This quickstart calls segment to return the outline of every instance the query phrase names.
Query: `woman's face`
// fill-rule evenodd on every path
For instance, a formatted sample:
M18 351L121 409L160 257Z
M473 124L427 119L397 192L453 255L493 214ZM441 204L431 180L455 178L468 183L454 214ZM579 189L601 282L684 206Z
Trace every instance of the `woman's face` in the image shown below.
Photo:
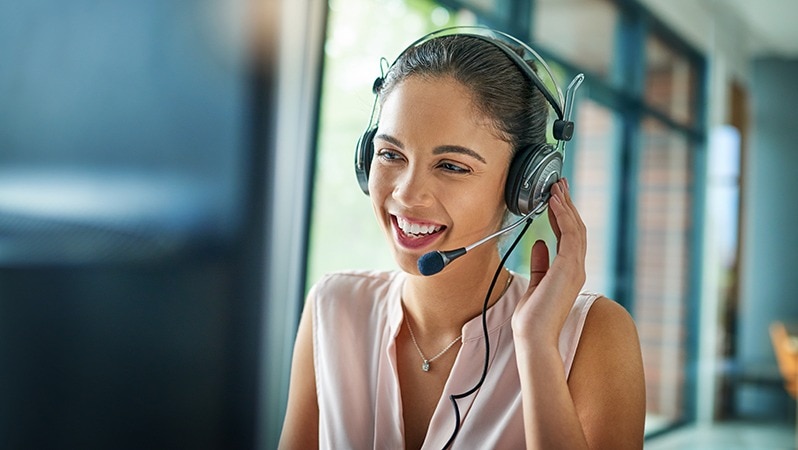
M503 196L511 152L510 144L498 138L489 121L475 109L470 90L450 77L425 79L411 76L394 87L383 102L377 134L374 143L375 150L369 178L369 191L376 216L391 245L394 256L403 271L417 273L417 260L425 253L436 250L448 250L466 246L496 231L500 227L505 210Z

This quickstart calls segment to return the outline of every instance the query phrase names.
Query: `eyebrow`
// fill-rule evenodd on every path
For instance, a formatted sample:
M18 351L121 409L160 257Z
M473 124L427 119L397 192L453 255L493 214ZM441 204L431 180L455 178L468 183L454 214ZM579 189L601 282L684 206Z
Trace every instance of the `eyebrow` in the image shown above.
M456 153L470 156L486 164L486 160L477 152L469 148L457 145L441 145L433 149L433 154L437 155L449 153ZM402 142L396 138L392 136L384 134L380 134L375 137L390 143L402 149L405 147Z
M455 145L445 145L436 147L433 151L433 154L437 155L441 154L450 153L456 153L468 155L482 162L482 163L486 163L485 159L479 154L473 150L466 147Z

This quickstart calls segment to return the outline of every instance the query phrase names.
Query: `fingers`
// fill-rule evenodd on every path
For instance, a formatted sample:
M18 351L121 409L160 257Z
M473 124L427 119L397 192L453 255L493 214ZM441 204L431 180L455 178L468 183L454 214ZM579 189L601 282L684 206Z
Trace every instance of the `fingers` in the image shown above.
M532 287L537 286L543 278L547 272L549 267L549 253L545 241L541 240L537 240L532 247L530 265L530 282L529 286Z
M551 197L549 203L549 213L550 223L557 239L557 256L553 263L556 267L569 268L564 270L557 269L553 275L556 280L549 280L556 285L580 279L584 271L584 263L586 252L586 228L570 196L567 180L563 178L554 184L551 189ZM537 240L532 247L530 265L530 289L537 287L543 280L550 268L548 247L543 240Z
M558 245L558 255L561 251L574 252L583 258L586 251L586 228L572 200L566 179L562 178L551 187L551 198L549 204L550 223L557 239Z
M557 239L557 253L550 265L549 251L544 241L536 241L532 247L530 265L530 283L527 293L518 304L513 319L513 331L516 335L527 336L556 336L560 330L578 294L585 282L586 229L571 199L566 179L560 179L552 186L549 204L549 213L550 223Z
M557 184L556 182L551 188L551 196L549 200L548 216L549 222L551 226L555 236L556 240L557 253L559 253L559 245L561 236L561 232L552 204L554 199L555 193L555 189L558 189L559 180Z

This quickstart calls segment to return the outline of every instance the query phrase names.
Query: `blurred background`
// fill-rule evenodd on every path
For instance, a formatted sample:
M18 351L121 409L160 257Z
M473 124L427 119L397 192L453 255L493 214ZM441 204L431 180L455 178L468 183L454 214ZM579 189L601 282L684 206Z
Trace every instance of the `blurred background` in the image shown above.
M567 147L565 171L589 231L587 288L614 298L633 314L641 336L647 383L646 449L796 448L796 369L798 358L798 279L791 270L798 265L798 205L789 195L798 191L798 129L793 106L798 100L798 1L786 0L285 0L106 1L0 0L0 447L12 449L276 448L285 407L292 344L306 291L321 274L332 270L394 267L366 197L357 189L352 164L354 145L368 123L381 57L391 61L413 40L434 29L457 24L484 24L520 37L545 56L562 90L579 71L587 76L575 102L576 137ZM536 223L524 242L552 238L546 222ZM526 248L515 252L512 267L524 273Z

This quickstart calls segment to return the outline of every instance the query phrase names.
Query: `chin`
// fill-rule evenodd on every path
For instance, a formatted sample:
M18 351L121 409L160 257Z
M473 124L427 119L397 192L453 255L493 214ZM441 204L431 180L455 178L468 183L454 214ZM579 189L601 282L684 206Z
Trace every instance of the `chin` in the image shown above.
M420 273L417 266L418 260L422 255L412 255L405 252L394 249L393 254L395 263L400 270L408 274L413 275L420 275Z

